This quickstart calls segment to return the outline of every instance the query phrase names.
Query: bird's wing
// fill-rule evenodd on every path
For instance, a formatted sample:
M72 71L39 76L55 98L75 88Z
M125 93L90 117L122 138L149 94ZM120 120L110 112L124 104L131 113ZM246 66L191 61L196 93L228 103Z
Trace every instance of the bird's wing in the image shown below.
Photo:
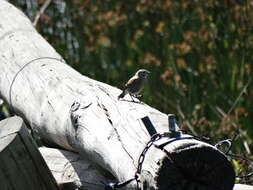
M133 77L129 79L129 81L125 84L125 88L129 88L130 86L130 88L138 82L138 76L133 76Z

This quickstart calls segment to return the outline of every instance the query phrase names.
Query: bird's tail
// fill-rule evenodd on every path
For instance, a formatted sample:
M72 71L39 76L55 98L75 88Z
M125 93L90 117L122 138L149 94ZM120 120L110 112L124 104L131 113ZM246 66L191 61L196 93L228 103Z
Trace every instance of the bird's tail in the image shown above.
M123 98L126 94L125 90L121 91L123 92L118 96L118 99Z

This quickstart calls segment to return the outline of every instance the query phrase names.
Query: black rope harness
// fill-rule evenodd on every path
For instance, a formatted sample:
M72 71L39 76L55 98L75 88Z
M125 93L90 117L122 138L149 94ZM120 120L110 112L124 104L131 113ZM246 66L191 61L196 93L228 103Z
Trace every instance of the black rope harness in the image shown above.
M150 140L149 140L138 158L137 169L133 178L121 183L110 183L105 186L105 190L115 190L123 187L134 181L136 181L137 186L137 190L141 190L141 183L140 178L142 170L142 166L147 152L153 144L164 137L164 141L154 146L155 147L161 150L168 144L180 139L194 139L194 137L189 135L184 135L180 132L176 130L177 126L176 120L174 115L169 115L169 124L170 132L164 133L162 134L158 133L150 120L147 116L141 119L151 137Z
M178 126L175 116L171 114L172 115L168 115L169 119L169 132L161 134L157 132L155 128L150 120L147 116L141 119L151 137L149 141L147 143L140 155L138 159L137 168L134 177L124 182L112 183L107 184L104 189L107 190L115 190L126 186L130 183L136 180L137 190L141 190L141 183L140 178L142 170L142 166L145 159L146 154L152 145L153 146L161 150L167 145L173 142L178 140L189 139L194 139L206 142L210 140L210 139L206 137L202 137L191 135L186 134L181 131ZM252 169L253 170L253 161L244 157L238 156L230 153L233 143L238 135L238 133L236 133L232 139L227 139L220 141L214 145L217 149L219 149L226 144L229 147L224 151L223 151L225 156L230 160L232 160L232 158L238 158L242 159L246 161L251 165ZM243 176L236 176L236 178L241 179L243 178L246 179L253 177L253 171Z

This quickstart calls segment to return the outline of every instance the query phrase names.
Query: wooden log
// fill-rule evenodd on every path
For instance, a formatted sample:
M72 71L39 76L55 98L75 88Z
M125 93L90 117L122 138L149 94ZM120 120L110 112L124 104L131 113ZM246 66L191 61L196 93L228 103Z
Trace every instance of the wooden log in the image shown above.
M89 161L81 157L79 154L64 150L44 147L40 147L39 150L46 162L56 181L62 190L70 190L81 189L100 190L104 190L105 184L107 183L107 179L103 176L100 173L93 165L91 165Z
M43 139L56 144L66 149L78 152L85 158L87 158L95 165L111 174L119 181L123 181L133 178L139 165L138 160L140 154L150 138L147 128L144 126L142 118L148 116L155 127L158 133L168 132L168 119L166 115L156 110L141 102L132 102L128 95L123 101L119 101L117 97L121 92L119 89L83 76L68 66L61 57L55 51L35 30L30 22L21 12L5 1L0 1L0 69L4 75L0 75L0 95L13 109L17 113L23 117L30 125L33 131L37 133ZM171 181L159 176L169 169L171 165L167 162L168 154L171 144L163 150L152 147L149 150L142 167L143 171L141 177L142 183L141 185L142 189L162 189L162 185L171 184ZM136 189L136 183L130 183L126 189ZM182 147L189 146L189 149L185 149L186 152L191 149L192 142L188 141L187 146L184 143ZM194 152L201 157L201 147ZM227 182L222 182L221 184L217 183L217 186L222 185ZM220 167L216 172L222 172ZM184 162L181 162L182 166L184 166Z
M253 190L253 186L251 185L239 184L235 184L234 189L232 190Z
M26 126L20 117L12 117L1 121L0 124L0 189L3 190L43 190L58 190L58 187L53 176L52 175L47 166L30 135L27 130Z
M167 116L156 110L142 103L132 103L130 97L126 97L126 101L118 101L117 98L121 91L115 88L100 82L91 79L80 74L68 66L60 56L34 29L27 17L6 1L0 1L0 71L5 74L0 76L0 95L12 108L12 109L29 123L34 133L37 133L43 139L56 144L66 149L78 152L116 177L119 181L123 181L133 177L136 170L136 165L139 155L146 143L151 138L141 121L142 117L148 115L156 126L158 132L167 131ZM158 158L162 153L153 156ZM155 164L154 160L149 163L151 165ZM135 184L131 183L132 188L135 188ZM151 173L155 173L154 169Z

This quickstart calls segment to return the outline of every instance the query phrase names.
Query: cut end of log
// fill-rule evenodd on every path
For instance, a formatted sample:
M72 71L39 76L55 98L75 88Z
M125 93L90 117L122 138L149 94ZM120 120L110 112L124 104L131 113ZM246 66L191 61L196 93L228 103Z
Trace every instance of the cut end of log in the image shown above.
M206 143L201 142L196 140L180 140L170 144L164 151L166 153L167 157L166 157L158 163L159 167L155 177L156 189L163 190L171 189L176 190L188 189L211 190L226 190L233 189L234 184L235 180L235 173L232 165L225 155L214 147Z
M39 190L43 190L47 189L54 190L59 190L55 180L52 175L38 150L36 145L31 136L27 130L26 125L20 117L13 117L0 121L0 163L1 161L0 170L0 190L15 189L23 189L30 190L34 189Z

